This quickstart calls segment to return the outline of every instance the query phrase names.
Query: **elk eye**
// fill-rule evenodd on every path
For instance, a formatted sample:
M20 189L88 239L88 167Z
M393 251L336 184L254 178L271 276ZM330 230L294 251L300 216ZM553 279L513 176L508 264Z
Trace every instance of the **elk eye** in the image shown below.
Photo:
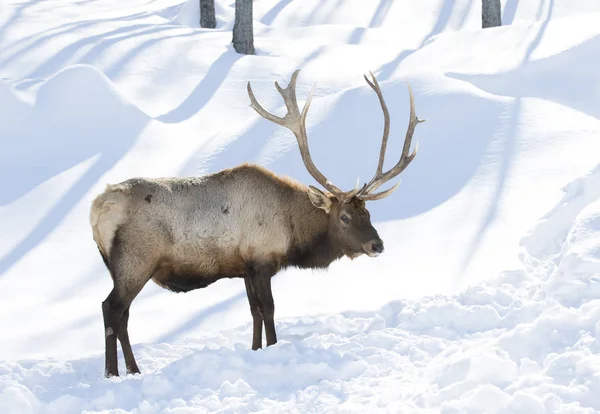
M351 223L350 222L351 220L349 216L345 214L342 214L340 218L343 223L347 225Z

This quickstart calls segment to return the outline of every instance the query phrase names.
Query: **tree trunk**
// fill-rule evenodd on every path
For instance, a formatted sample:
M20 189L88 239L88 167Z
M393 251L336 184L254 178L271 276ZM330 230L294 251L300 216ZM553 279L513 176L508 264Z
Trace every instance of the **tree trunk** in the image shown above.
M216 26L215 5L214 0L199 0L200 4L200 26L203 28L215 28Z
M233 46L237 53L254 55L253 23L252 0L235 0L235 21L233 29Z
M482 28L487 28L492 27L501 26L501 4L500 0L482 0Z

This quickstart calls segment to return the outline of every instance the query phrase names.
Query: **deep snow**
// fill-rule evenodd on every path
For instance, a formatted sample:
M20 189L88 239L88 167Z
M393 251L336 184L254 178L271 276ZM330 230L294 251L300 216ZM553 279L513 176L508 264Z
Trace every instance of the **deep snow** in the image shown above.
M479 30L480 1L255 1L256 56L239 56L230 48L233 2L217 1L218 27L214 30L198 29L198 1L73 1L69 3L31 0L0 6L0 323L0 412L155 412L338 411L524 413L600 411L598 341L600 324L600 140L599 4L596 0L503 1L503 28ZM371 69L379 79L393 119L386 167L399 155L409 110L405 79L413 85L418 116L429 120L414 133L420 149L394 196L368 206L387 248L380 258L337 261L327 272L287 271L273 279L279 345L257 352L250 352L250 314L241 282L221 281L204 290L175 296L149 283L132 307L130 334L143 376L103 380L103 332L100 305L112 284L92 241L88 223L89 201L107 185L130 177L200 174L251 161L310 184L292 136L256 116L248 104L245 85L249 79L259 100L272 110L284 109L272 81L284 82L299 67L298 99L304 100L313 82L317 85L308 123L311 149L316 165L340 187L370 179L377 161L382 123L377 100L361 75Z

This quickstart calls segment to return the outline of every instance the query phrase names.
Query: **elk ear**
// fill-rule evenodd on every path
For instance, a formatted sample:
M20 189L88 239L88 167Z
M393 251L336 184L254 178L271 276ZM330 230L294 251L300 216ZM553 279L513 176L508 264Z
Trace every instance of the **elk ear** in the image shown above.
M308 194L311 201L314 206L318 208L322 209L329 213L331 205L331 201L327 195L320 190L310 185L308 189Z

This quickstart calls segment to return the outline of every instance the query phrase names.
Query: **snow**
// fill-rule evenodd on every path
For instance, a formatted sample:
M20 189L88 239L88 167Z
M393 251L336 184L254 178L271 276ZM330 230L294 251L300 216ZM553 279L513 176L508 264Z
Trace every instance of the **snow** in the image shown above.
M217 29L198 28L198 0L9 1L0 6L0 258L0 413L306 412L579 413L600 412L600 140L599 3L594 0L503 0L503 27L481 30L479 0L400 2L261 0L254 2L256 56L238 56L230 46L234 1L217 1ZM107 185L132 177L200 174L251 161L309 184L314 182L304 168L292 136L258 117L249 106L245 85L250 80L258 99L277 113L284 109L272 82L285 82L299 67L298 98L303 101L313 84L317 85L308 121L311 152L317 165L337 186L348 188L371 177L377 161L382 123L378 101L361 76L370 69L378 77L393 118L386 166L391 166L400 152L409 109L405 80L412 82L418 117L427 119L414 134L420 150L393 196L369 205L375 225L386 244L386 252L376 259L339 260L324 272L289 270L274 277L278 345L250 352L250 316L243 284L235 280L221 281L203 290L176 296L149 283L133 304L129 330L142 375L103 379L104 343L100 304L112 286L92 239L88 221L90 201Z

